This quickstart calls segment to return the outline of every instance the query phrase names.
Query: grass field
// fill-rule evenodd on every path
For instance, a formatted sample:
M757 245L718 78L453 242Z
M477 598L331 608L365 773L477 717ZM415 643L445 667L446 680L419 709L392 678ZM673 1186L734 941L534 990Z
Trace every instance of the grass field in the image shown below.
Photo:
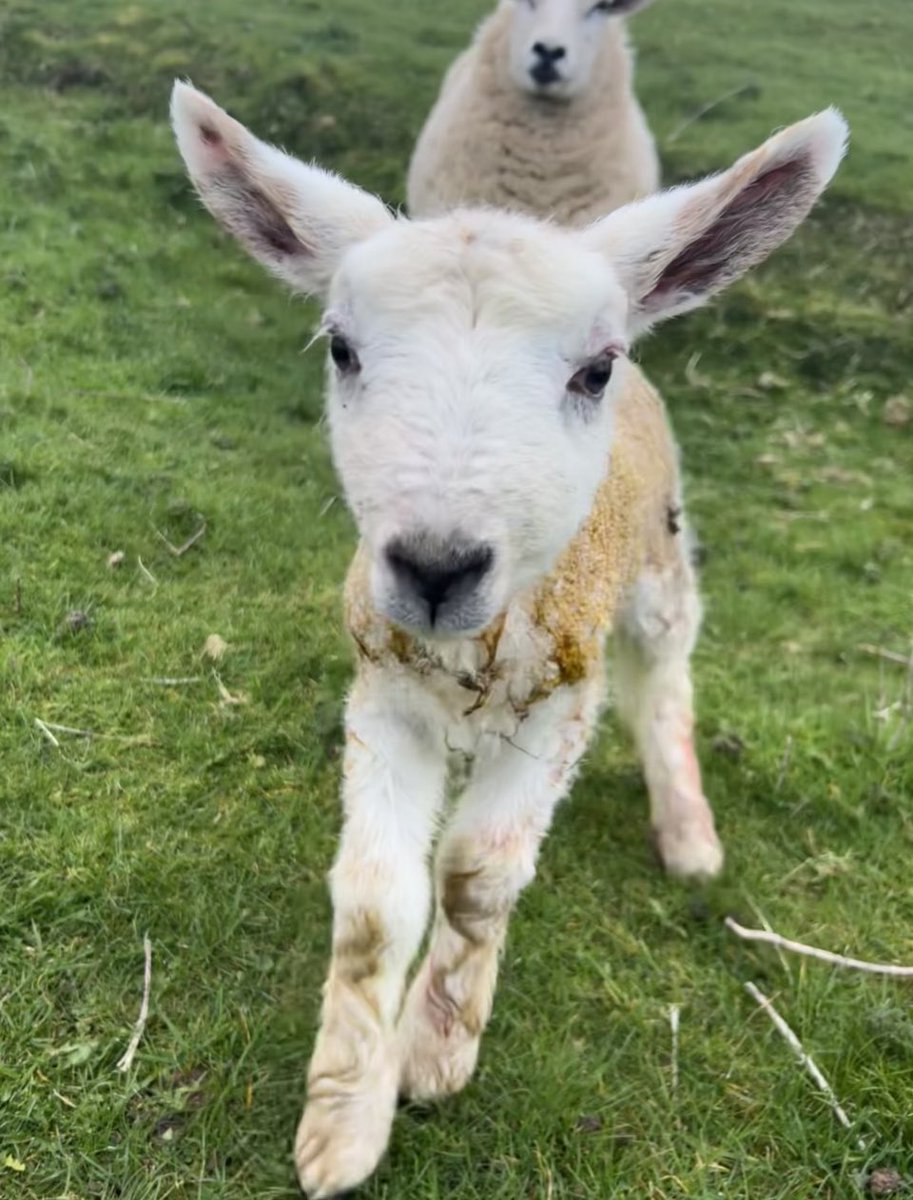
M399 203L408 153L444 68L484 9L484 0L271 0L114 4L104 0L6 0L0 19L0 1190L2 1200L264 1200L296 1194L290 1156L328 947L329 911L324 882L336 838L341 706L351 662L339 615L339 589L354 531L337 496L321 420L321 353L301 354L315 319L229 246L189 193L165 120L171 77L189 75L262 135L336 167ZM720 923L726 913L862 957L913 963L913 687L902 664L861 651L863 644L906 656L913 638L913 427L898 396L913 397L913 9L907 0L662 0L636 21L640 90L672 180L722 166L780 125L837 102L853 125L853 150L829 196L788 248L709 311L676 322L643 346L640 357L667 397L683 447L691 509L705 548L706 631L696 661L702 758L730 859L723 881L699 894L660 878L646 849L645 797L631 751L608 722L516 916L479 1074L464 1095L440 1110L402 1112L388 1157L363 1195L391 1200L581 1198L800 1200L859 1196L864 1171L884 1165L913 1180L913 992L911 986L833 970L735 942ZM831 1080L866 1142L843 1130L742 987L751 978L771 994ZM140 1005L145 931L154 951L150 1021L131 1072L115 1071ZM672 1087L668 1006L682 1005L678 1088ZM230 644L217 665L200 653L213 632ZM205 535L179 559L163 543L187 540L205 522ZM94 733L46 736L35 720Z

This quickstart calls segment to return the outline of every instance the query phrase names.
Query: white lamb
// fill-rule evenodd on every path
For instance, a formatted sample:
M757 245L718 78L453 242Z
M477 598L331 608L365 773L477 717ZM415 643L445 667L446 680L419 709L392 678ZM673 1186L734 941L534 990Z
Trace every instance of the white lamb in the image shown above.
M419 137L408 174L407 199L411 216L436 216L459 205L490 205L581 226L659 187L659 164L654 142L633 90L633 59L621 17L649 4L650 0L504 0L481 25L470 47L450 66L437 101Z
M723 860L695 755L689 659L699 624L699 602L686 544L676 451L660 399L626 355L632 341L655 322L701 304L780 244L806 215L841 160L847 127L830 111L783 131L719 176L640 201L579 232L493 211L466 210L420 222L394 217L375 197L260 142L201 93L177 84L173 99L173 123L186 166L205 204L253 255L292 287L324 298L331 442L337 467L361 536L346 587L347 620L357 652L357 676L348 701L341 843L331 877L334 916L332 957L295 1153L301 1182L311 1196L327 1197L356 1185L374 1169L388 1142L398 1091L425 1098L456 1092L473 1073L512 906L534 873L538 848L586 750L605 696L604 641L615 631L617 704L633 730L646 775L654 834L666 867L681 875L712 876ZM436 859L437 903L429 951L403 1001L407 972L425 931L432 893L427 860L443 807L448 763L455 752L473 756L468 784L443 829Z

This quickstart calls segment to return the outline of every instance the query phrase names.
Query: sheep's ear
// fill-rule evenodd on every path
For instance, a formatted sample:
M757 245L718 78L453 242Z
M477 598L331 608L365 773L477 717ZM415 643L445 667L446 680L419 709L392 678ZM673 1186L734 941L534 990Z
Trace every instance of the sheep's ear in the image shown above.
M584 240L607 255L630 296L630 333L636 335L654 323L698 306L765 258L794 232L833 176L844 153L849 129L841 115L833 108L787 128L736 162L728 171L695 184L668 190L621 208L583 232Z
M260 141L201 92L187 84L176 82L172 93L171 114L176 140L191 179L210 213L260 262L299 292L324 294L345 250L389 224L394 219L381 201L338 177L315 166L310 166Z

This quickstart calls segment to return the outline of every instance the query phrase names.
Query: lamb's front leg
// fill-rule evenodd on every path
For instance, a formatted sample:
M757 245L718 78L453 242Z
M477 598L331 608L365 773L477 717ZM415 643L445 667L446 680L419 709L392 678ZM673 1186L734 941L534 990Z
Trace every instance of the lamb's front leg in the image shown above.
M539 845L548 829L556 803L566 794L587 742L599 705L602 684L594 680L540 702L510 740L493 738L478 756L470 784L442 838L436 863L437 910L429 952L413 982L400 1021L403 1094L421 1100L456 1092L468 1082L476 1064L481 1034L490 1015L500 954L511 910L523 887L533 879Z
M344 823L339 850L330 878L334 912L332 958L324 992L321 1024L309 1070L308 1102L296 1136L295 1157L301 1185L310 1197L329 1197L357 1185L372 1172L386 1147L394 1114L399 1074L394 1032L405 976L425 929L431 893L427 860L435 819L443 797L445 757L419 722L396 714L391 698L379 679L359 681L349 703L343 789Z

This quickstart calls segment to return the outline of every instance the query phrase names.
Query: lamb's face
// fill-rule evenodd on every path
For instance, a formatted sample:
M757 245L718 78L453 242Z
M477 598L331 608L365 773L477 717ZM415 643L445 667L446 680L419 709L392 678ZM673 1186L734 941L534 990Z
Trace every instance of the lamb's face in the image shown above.
M627 301L605 260L569 234L501 214L473 212L422 223L399 223L348 251L333 282L324 324L330 337L329 410L334 458L350 505L371 555L373 596L377 609L398 624L428 634L461 634L485 628L515 594L548 571L585 518L606 467L611 431L613 361L623 354Z
M547 572L588 513L605 464L626 343L658 321L695 308L764 258L796 228L832 176L845 149L846 124L836 111L824 112L782 131L718 176L628 205L579 233L492 211L464 212L422 223L396 219L377 199L314 165L308 166L259 141L203 94L178 82L172 94L172 117L180 150L200 195L217 220L263 264L297 290L327 297L326 327L330 337L330 418L335 458L348 498L372 557L374 598L379 610L404 626L443 635L484 629L513 595ZM614 0L630 9L646 0Z
M508 0L511 5L510 75L518 87L537 96L568 101L586 90L592 77L597 57L612 20L643 4L643 0Z

